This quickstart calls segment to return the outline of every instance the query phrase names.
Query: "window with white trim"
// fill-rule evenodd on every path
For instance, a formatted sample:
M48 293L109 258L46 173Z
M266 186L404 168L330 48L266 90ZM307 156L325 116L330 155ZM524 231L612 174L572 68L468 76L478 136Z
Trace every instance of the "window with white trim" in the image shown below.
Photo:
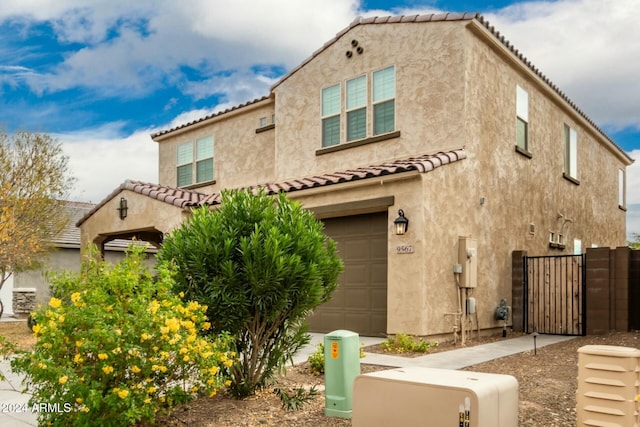
M335 85L322 89L322 146L326 147L339 144L340 140L340 106L341 102L340 89L340 84L335 84Z
M391 66L373 73L373 135L377 135L394 131L395 129L395 67Z
M578 142L576 130L565 124L564 127L564 172L566 176L576 179L578 179L577 147Z
M528 140L528 127L529 121L528 112L529 108L528 103L528 94L522 87L518 86L516 88L516 146L526 151L529 151Z
M366 131L367 81L365 75L346 81L346 117L347 135L346 140L349 141L366 138Z
M619 181L618 186L618 205L622 208L626 208L626 174L624 169L619 169L618 177Z
M208 136L196 140L183 143L177 146L177 187L188 186L197 183L212 181L214 176L214 143L213 136Z
M383 69L347 80L343 84L339 83L322 89L321 101L322 147L327 147L346 142L364 139L370 136L375 136L395 131L395 66L390 66ZM343 126L346 130L343 137L341 131ZM344 106L342 102L342 95L344 89Z

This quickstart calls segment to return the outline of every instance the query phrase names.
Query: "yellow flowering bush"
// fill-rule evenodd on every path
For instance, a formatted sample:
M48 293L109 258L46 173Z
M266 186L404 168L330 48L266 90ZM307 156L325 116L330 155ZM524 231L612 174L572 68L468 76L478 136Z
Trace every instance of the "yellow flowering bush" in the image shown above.
M225 334L205 337L202 333L210 326L205 315L206 307L196 302L183 302L179 296L172 293L173 272L165 266L158 267L156 276L152 275L145 263L143 249L131 248L125 259L115 266L96 260L95 255L86 257L81 273L67 273L52 279L53 296L48 304L32 314L35 324L33 331L37 338L35 351L20 353L12 361L13 369L26 375L33 403L42 402L72 406L69 412L39 412L40 425L69 426L153 424L157 414L199 396L211 396L229 384L229 368L235 359L235 353L230 351L231 339Z

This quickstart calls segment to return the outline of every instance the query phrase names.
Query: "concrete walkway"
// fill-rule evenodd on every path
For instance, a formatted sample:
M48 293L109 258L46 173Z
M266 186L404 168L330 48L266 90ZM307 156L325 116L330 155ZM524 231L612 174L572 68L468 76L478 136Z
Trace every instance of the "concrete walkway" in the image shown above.
M365 358L361 359L361 363L394 367L421 367L451 369L459 369L503 357L528 351L534 351L534 342L533 337L529 335L516 338L509 338L488 344L469 347L412 358L373 353L365 353ZM9 362L5 360L0 360L0 372L6 377L6 381L0 381L0 427L16 427L37 426L37 416L28 409L28 402L32 395L21 392L24 388L21 376L15 374L11 371ZM324 341L324 334L311 334L312 339L310 344L298 352L294 358L294 364L299 364L307 361L309 355L315 352L318 344ZM536 339L536 347L539 348L571 339L575 337L567 336L539 335ZM364 347L381 343L386 339L381 338L359 337L360 342Z
M507 338L491 343L447 351L411 358L386 354L370 353L365 353L365 358L361 359L361 364L367 364L394 367L422 367L448 369L460 369L511 355L534 350L534 340L532 335L527 335L514 338ZM315 351L318 343L324 342L324 334L311 334L312 340L310 345L302 349L294 358L294 363L298 364L306 361L309 355ZM538 335L536 339L536 348L539 349L546 346L576 338L573 336ZM384 338L359 337L361 344L365 347L383 342Z

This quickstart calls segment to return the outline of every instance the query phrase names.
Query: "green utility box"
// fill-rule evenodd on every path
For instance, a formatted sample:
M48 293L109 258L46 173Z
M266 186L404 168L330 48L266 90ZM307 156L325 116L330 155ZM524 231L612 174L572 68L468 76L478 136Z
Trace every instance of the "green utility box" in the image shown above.
M331 417L352 418L352 401L354 380L360 373L360 352L359 335L354 332L343 330L336 330L324 336L325 376L325 415Z

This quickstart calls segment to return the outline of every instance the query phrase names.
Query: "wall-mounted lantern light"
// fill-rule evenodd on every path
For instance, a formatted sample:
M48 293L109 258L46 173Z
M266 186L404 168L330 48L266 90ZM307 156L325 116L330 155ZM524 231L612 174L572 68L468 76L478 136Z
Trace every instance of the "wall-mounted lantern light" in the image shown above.
M398 212L398 216L394 221L395 227L395 231L396 235L404 235L406 232L408 228L409 221L405 216L404 212L401 208Z
M123 197L122 196L119 203L119 207L116 209L118 210L120 219L123 220L127 217L128 208L127 204L127 200Z

